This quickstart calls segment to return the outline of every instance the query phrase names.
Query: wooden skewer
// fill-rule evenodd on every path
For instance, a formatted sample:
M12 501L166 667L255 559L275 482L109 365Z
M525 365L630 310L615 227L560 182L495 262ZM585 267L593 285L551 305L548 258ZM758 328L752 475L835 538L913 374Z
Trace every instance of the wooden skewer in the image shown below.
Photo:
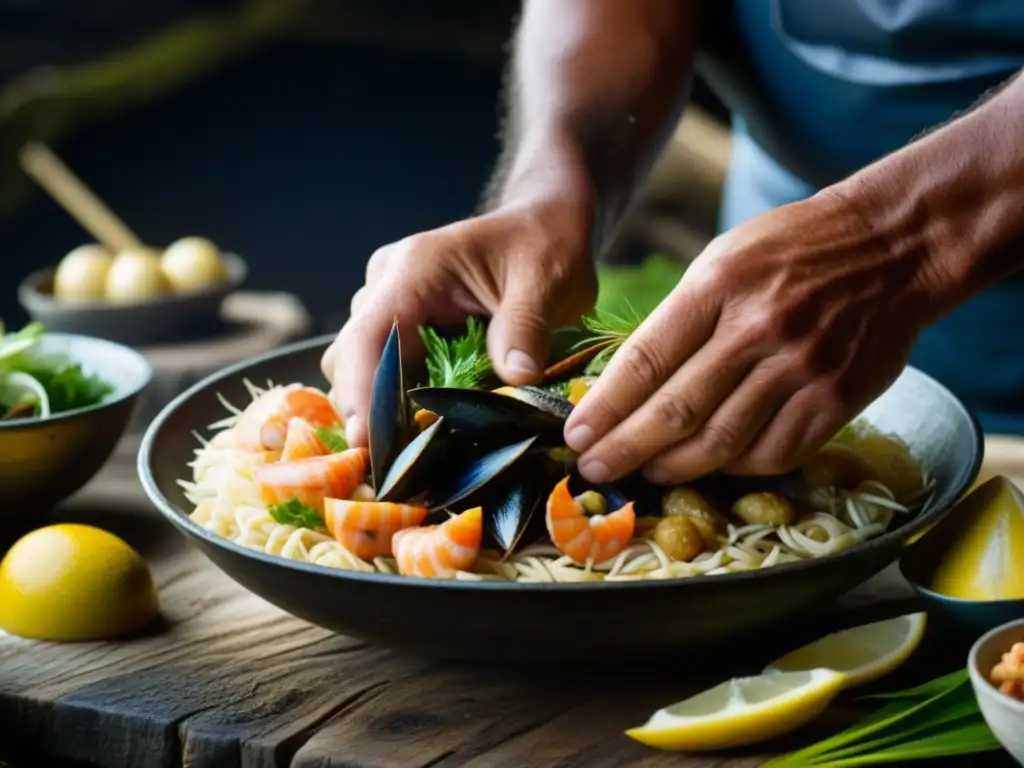
M106 206L48 147L38 142L30 142L23 147L20 153L20 163L25 172L45 190L87 231L100 243L115 254L121 251L143 249L144 245L131 229Z

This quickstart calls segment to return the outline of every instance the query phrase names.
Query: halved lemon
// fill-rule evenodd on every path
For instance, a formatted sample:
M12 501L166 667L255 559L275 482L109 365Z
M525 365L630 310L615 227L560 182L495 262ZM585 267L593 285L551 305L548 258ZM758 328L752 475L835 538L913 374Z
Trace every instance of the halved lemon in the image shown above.
M764 672L788 672L824 668L842 673L846 680L845 687L854 687L871 682L894 670L911 656L922 640L926 626L926 614L921 612L863 625L831 634L787 654L768 665Z
M708 751L740 747L774 738L796 730L818 716L846 684L842 673L827 669L815 669L808 671L764 673L758 676L732 679L696 695L655 712L645 725L625 731L627 735L649 746L667 750L690 751Z

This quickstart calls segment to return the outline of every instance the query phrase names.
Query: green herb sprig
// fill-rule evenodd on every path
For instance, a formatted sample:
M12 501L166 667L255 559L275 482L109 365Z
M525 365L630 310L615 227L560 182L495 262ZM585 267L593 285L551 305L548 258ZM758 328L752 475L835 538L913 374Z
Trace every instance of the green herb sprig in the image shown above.
M421 326L419 332L426 351L426 366L430 386L469 389L479 388L484 380L493 374L493 366L486 349L486 327L483 322L472 316L466 322L466 333L454 339L444 339L431 327Z
M0 419L31 416L42 417L97 404L113 391L113 387L98 377L85 373L81 365L63 351L43 351L40 344L45 333L45 327L39 323L30 323L15 333L7 333L0 322Z
M584 370L585 375L597 376L602 373L616 352L642 323L645 318L633 308L628 302L624 302L626 308L622 315L599 309L595 310L594 315L583 318L583 326L590 335L576 344L574 349L579 350L599 346L603 347L587 365Z
M889 702L877 711L842 732L806 748L769 761L764 765L779 768L818 766L822 768L852 768L856 766L899 764L903 761L939 758L999 750L1001 746L986 724L975 699L966 669L952 673L912 689L864 698L884 700Z
M324 521L319 511L303 503L298 498L294 498L285 503L269 505L268 512L275 521L281 524L292 525L299 528L304 528L321 531L324 527Z
M339 453L349 449L349 445L345 436L343 428L322 427L316 430L316 436L331 453Z

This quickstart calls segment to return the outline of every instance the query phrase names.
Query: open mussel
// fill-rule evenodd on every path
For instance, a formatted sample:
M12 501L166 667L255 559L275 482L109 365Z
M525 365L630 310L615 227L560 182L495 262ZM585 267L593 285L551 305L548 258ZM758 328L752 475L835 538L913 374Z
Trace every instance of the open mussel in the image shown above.
M450 507L477 492L493 481L521 458L534 443L535 438L529 438L496 450L474 459L454 472L443 472L421 498L422 503L432 510Z
M432 387L412 389L408 396L422 407L445 419L450 428L486 438L495 434L517 436L532 435L544 444L561 443L564 426L572 407L568 400L549 391L532 387L506 387L493 391Z
M521 542L532 541L543 532L546 506L557 479L575 471L576 455L564 447L563 428L573 406L567 398L539 387L504 387L491 391L456 388L426 387L407 390L402 365L398 323L392 327L374 378L368 427L372 481L378 501L415 503L440 516L460 504L472 503L486 508L488 535L506 555L517 549ZM595 488L608 505L619 509L628 497L617 488ZM437 417L418 432L412 417L413 402Z
M546 486L523 478L497 489L501 492L492 493L493 500L490 505L487 520L487 531L504 554L511 554L518 546L521 540L532 540L543 531L543 524Z
M373 382L367 429L368 433L371 474L374 489L379 492L388 471L411 437L410 418L402 369L400 336L396 320L391 330L376 370Z
M453 458L450 432L446 428L444 420L440 419L422 431L401 451L391 464L380 485L376 486L377 500L382 501L408 500L425 491L432 475L440 469L441 458L447 454L449 459Z

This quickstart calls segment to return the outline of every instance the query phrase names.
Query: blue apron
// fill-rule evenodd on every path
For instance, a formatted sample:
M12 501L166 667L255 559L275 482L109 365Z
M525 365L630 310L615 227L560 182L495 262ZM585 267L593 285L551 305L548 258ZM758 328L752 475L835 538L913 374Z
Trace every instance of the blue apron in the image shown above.
M777 206L803 198L912 140L918 134L966 109L1024 65L1024 0L734 0L733 19L749 70L748 83L757 79L748 110L743 99L734 104L734 153L726 181L719 227L723 230ZM987 431L1024 434L1024 279L1022 275L987 290L927 329L913 350L911 363L939 379L973 408ZM754 127L765 137L760 142L750 134ZM770 154L763 145L774 142L775 152ZM791 157L787 167L776 158Z

